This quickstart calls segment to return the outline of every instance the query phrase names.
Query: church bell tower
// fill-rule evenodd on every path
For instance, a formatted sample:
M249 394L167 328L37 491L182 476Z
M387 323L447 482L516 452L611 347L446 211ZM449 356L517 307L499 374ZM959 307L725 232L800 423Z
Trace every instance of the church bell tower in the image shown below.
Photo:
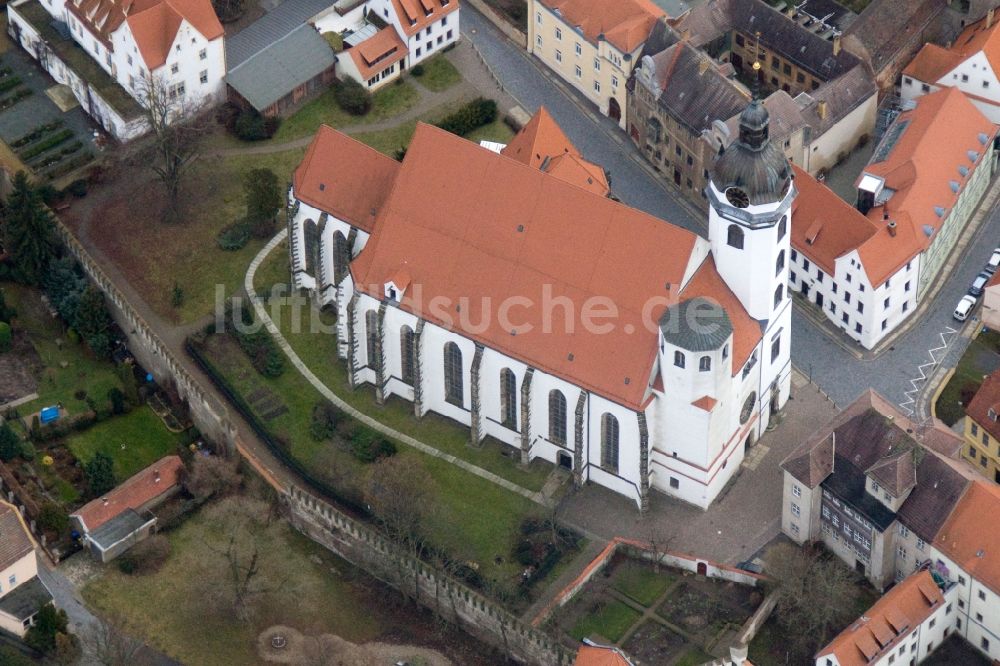
M709 207L709 239L713 255L720 274L751 316L760 321L772 321L790 300L787 291L792 205L795 194L791 168L783 152L769 140L769 113L759 99L753 99L739 118L739 137L716 158L706 190Z

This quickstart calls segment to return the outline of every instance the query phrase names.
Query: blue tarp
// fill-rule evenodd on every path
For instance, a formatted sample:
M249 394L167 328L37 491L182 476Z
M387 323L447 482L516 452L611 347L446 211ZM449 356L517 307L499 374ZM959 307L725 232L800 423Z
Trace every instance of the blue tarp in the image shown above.
M59 406L50 406L42 409L40 413L40 422L43 424L51 423L59 418Z

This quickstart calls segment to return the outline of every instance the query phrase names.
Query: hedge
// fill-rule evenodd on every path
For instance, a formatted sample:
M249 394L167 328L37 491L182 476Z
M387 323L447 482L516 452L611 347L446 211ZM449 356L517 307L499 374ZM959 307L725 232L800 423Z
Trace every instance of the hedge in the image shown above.
M339 107L351 115L362 116L368 113L372 104L372 98L370 93L360 82L348 77L334 86L334 97Z
M23 80L16 76L6 77L0 80L0 92L5 92L14 88L21 84Z
M497 106L495 101L480 97L469 102L437 123L437 127L460 136L464 136L479 128L495 121L497 116Z
M359 517L369 519L372 515L364 503L349 497L316 476L288 453L287 449L278 441L261 421L239 392L234 389L225 377L203 353L197 344L190 338L184 342L187 352L218 389L224 394L248 423L257 436L262 440L274 456L303 480L310 487L324 497Z
M62 119L58 119L49 123L41 125L11 143L11 147L17 149L25 146L41 138L45 135L61 127L64 123Z
M17 153L21 159L26 161L51 149L68 140L73 137L74 133L71 129L64 129L25 149Z

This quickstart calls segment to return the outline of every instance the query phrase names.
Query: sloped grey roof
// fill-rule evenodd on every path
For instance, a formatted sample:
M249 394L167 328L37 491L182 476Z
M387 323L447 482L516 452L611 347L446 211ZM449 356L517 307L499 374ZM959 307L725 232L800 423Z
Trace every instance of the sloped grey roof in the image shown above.
M718 302L702 297L695 297L670 307L662 315L659 323L662 334L667 342L683 349L694 352L712 351L720 348L733 333L733 326L725 310Z
M845 35L857 39L869 55L871 65L876 72L892 62L895 57L912 42L918 46L914 41L935 17L942 12L948 4L948 0L873 0L845 32Z
M18 586L11 592L0 598L0 611L20 621L27 619L36 613L43 606L51 602L54 598L44 584L37 576L29 581Z
M128 509L108 521L92 532L88 534L88 538L99 546L102 550L106 550L116 543L124 539L139 529L150 520L142 517L134 509Z
M303 24L282 38L247 59L229 72L225 78L227 83L259 111L263 111L298 87L334 65L336 57L326 40L311 25Z
M231 71L251 57L289 34L332 5L331 0L284 0L273 9L243 30L232 36L227 35L225 39L226 59L227 69Z

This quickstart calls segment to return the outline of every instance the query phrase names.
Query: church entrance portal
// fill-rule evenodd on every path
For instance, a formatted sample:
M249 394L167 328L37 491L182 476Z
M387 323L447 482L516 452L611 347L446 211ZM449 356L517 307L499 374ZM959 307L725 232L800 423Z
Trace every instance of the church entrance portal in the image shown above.
M621 108L616 98L612 97L609 101L608 112L608 116L613 120L620 123L621 117Z

